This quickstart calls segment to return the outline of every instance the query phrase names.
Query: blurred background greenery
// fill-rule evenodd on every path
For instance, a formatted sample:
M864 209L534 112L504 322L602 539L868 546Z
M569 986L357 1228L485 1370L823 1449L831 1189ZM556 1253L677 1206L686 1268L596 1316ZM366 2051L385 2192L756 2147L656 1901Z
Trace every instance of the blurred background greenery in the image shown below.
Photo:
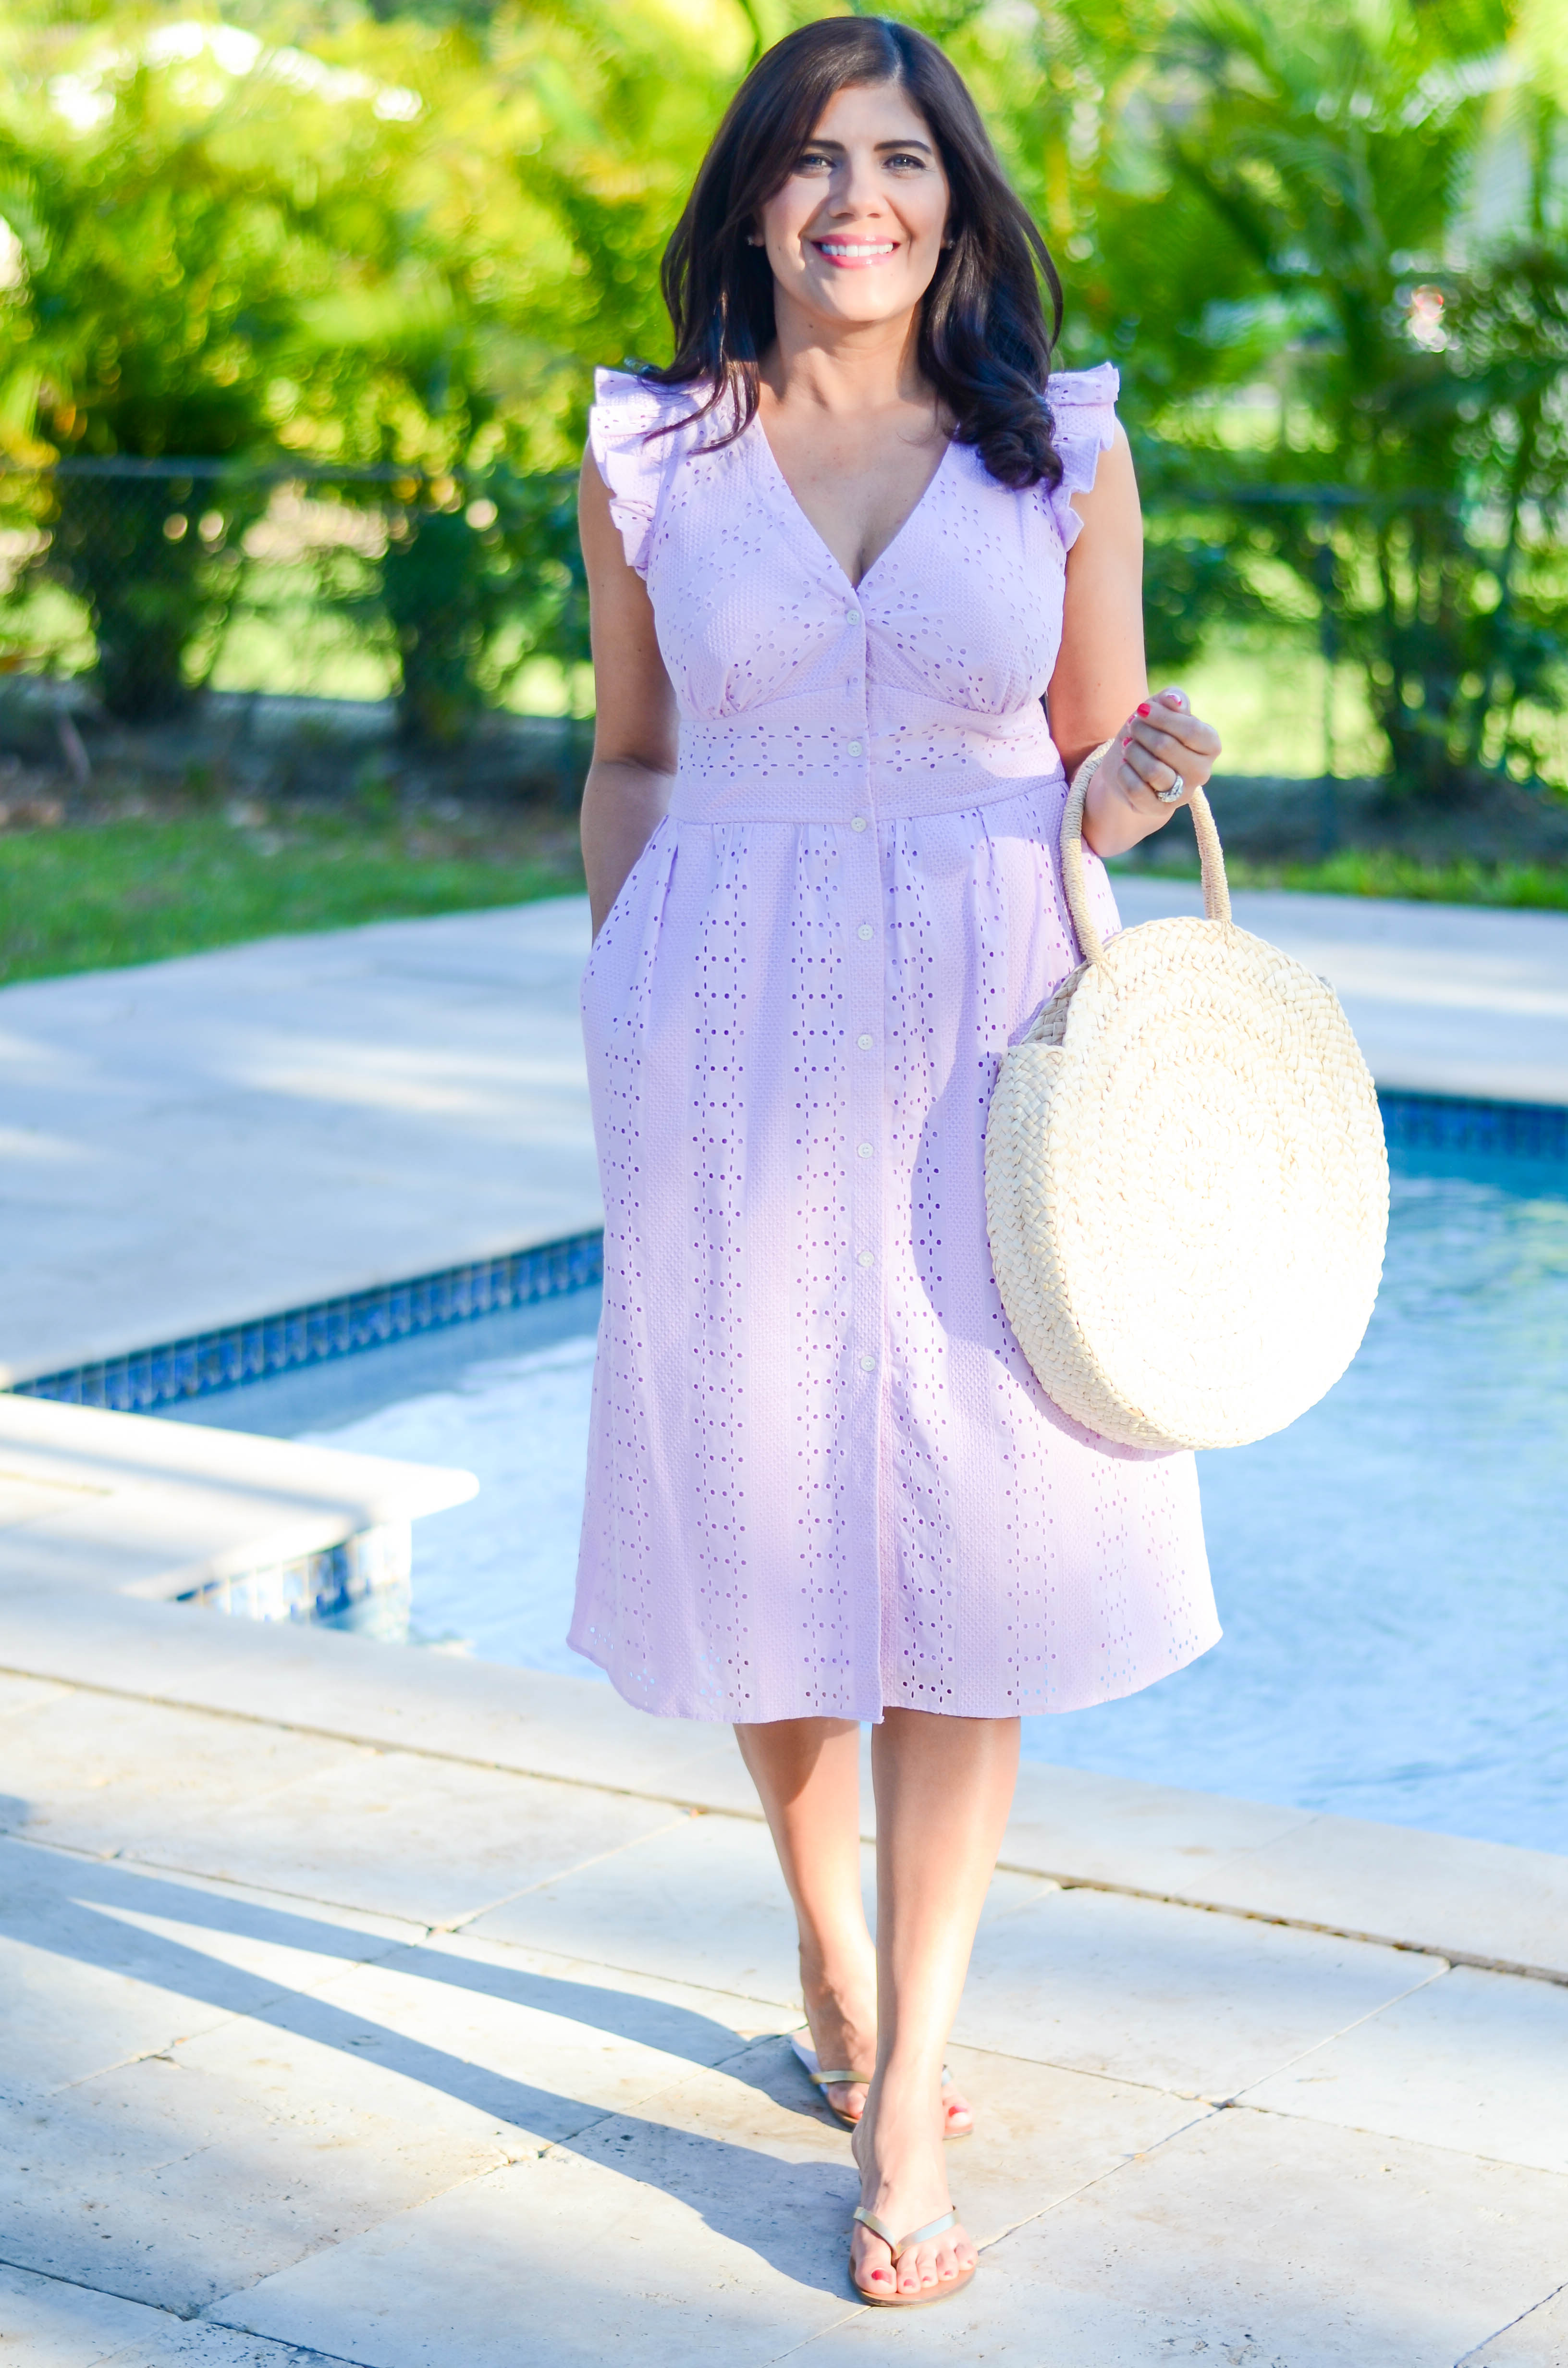
M328 752L319 771L347 816L512 768L557 815L583 752L568 721L591 706L571 491L595 363L667 352L656 262L697 160L729 92L761 46L808 14L789 0L231 0L221 17L173 6L13 5L0 28L0 746L18 779L12 822L108 812L106 784L152 803L176 780L190 824L236 786L254 810L288 767L278 701L299 707ZM1369 812L1399 846L1361 884L1501 893L1568 815L1568 69L1559 0L915 0L894 10L940 38L968 76L1053 247L1068 291L1063 365L1119 366L1150 518L1147 615L1156 679L1178 679L1221 723L1237 774L1377 784ZM1501 830L1467 890L1457 842L1425 848L1410 817L1490 814ZM388 737L349 759L320 701L386 702ZM270 700L270 755L234 719ZM1323 806L1307 853L1334 853L1337 822Z

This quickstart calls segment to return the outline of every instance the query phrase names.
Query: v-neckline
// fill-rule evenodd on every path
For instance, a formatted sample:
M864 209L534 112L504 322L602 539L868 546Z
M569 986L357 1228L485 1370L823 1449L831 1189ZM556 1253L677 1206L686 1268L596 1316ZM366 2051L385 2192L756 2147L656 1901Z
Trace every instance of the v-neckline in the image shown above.
M839 578L856 598L904 537L932 495L947 467L957 439L949 435L934 469L921 493L892 537L857 581L853 580L805 511L786 477L769 441L759 409L754 416L749 428L759 443L769 470L792 515L824 555Z

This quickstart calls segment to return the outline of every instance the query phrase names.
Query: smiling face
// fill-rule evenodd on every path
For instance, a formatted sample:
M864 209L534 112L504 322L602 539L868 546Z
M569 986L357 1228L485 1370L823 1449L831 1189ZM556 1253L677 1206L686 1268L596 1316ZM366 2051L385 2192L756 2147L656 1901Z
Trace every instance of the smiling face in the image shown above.
M829 102L785 184L761 210L758 225L776 282L776 303L796 307L812 321L837 328L890 322L911 315L931 284L941 252L950 202L948 180L929 127L899 85L885 84L843 87Z

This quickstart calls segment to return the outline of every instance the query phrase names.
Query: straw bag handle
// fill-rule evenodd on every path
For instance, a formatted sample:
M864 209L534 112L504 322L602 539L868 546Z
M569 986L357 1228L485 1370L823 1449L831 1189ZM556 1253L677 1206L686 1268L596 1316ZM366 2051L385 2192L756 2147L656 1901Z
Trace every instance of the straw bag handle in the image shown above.
M1104 957L1104 944L1091 911L1083 860L1082 824L1086 791L1092 778L1112 745L1107 741L1083 760L1074 774L1063 811L1060 839L1061 870L1064 892L1082 954L1089 963L1098 963ZM1203 789L1196 787L1189 793L1189 805L1199 855L1206 916L1210 920L1228 924L1233 917L1221 840Z

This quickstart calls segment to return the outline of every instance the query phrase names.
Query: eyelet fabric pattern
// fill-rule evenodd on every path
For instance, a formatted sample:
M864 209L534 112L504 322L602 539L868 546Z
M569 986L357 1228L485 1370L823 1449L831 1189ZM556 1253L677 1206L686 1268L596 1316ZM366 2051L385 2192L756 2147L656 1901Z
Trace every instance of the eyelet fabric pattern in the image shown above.
M1116 372L1108 366L1050 381L1062 486L1011 492L955 442L897 538L853 586L790 495L758 422L720 450L693 393L601 371L589 437L630 564L645 577L681 721L673 800L602 927L583 980L583 1015L605 1203L605 1279L573 1643L633 1702L659 1714L742 1723L816 1714L875 1720L891 1705L978 1717L1078 1708L1131 1693L1192 1660L1218 1638L1192 1457L1110 1445L1047 1400L1006 1322L987 1249L983 1144L999 1060L1078 960L1056 867L1065 781L1041 703L1059 648L1072 504L1114 435ZM1119 926L1108 880L1094 858L1087 867L1101 931Z

